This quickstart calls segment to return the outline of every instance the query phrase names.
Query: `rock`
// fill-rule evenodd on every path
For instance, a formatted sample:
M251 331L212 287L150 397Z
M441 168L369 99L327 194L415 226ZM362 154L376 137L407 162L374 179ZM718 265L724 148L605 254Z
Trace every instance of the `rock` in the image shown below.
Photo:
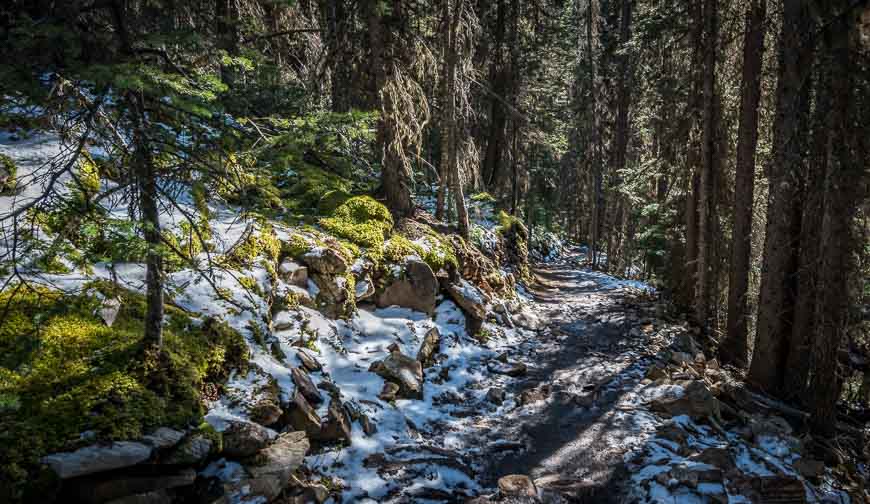
M350 417L346 409L339 400L332 399L329 404L327 417L322 426L320 432L316 438L319 441L330 443L346 442L350 444L352 437L352 429Z
M802 504L806 503L806 491L803 483L799 478L792 476L779 475L775 476L753 476L729 478L729 490L731 495L740 494L750 502L767 503Z
M140 475L136 473L128 474L114 474L101 478L83 478L70 485L66 490L74 494L79 501L90 503L100 503L115 500L122 502L140 502L141 495L146 494L158 493L164 490L192 485L197 477L195 469L187 468L171 473L164 473L148 471L139 471ZM153 502L170 502L157 500ZM146 500L142 502L152 502Z
M82 448L72 452L66 452L51 454L42 458L41 462L47 465L62 479L118 469L135 465L146 460L151 456L152 448L144 443L125 441L120 441L105 446L95 445Z
M121 307L121 302L119 298L116 297L112 298L104 299L99 310L99 316L108 327L111 327L116 319Z
M800 458L791 465L804 477L812 479L821 477L825 472L825 465L822 461L804 458Z
M161 463L175 465L189 465L193 466L202 463L211 454L213 447L213 441L200 432L197 432L190 435L165 458L161 460Z
M361 413L359 420L359 422L364 432L367 436L371 436L378 432L377 426L365 413Z
M311 404L320 404L323 402L323 398L306 372L297 367L291 368L291 377L297 389Z
M378 394L379 399L389 402L395 400L399 391L400 386L390 381L386 381L379 395Z
M498 487L500 494L506 497L520 497L533 498L537 497L537 489L531 479L525 475L507 475L498 479Z
M521 393L520 400L520 405L526 405L545 400L549 397L552 388L548 385L541 385L541 386L526 390Z
M303 431L311 438L317 437L321 429L321 419L302 394L297 389L294 393L292 403L288 406L282 419L284 423L297 431Z
M347 263L340 253L330 248L318 248L303 255L302 259L313 271L329 276L333 276L345 273L348 267Z
M160 427L150 434L142 437L142 441L155 449L159 450L169 448L178 444L184 437L184 432L166 427Z
M537 331L542 328L543 324L539 317L534 313L530 309L528 306L522 306L522 308L517 312L510 314L513 323L521 328L533 331Z
M488 401L494 404L499 405L503 404L506 396L504 389L497 387L492 387L487 391L486 398Z
M376 303L378 307L385 307L394 305L424 312L430 315L434 314L437 293L439 286L437 279L428 264L418 259L411 258L406 261L404 277L394 281L376 296Z
M666 378L669 376L665 368L657 365L653 365L648 368L645 377L653 381Z
M106 502L106 504L171 504L174 500L173 496L169 494L166 490L155 490L155 491L131 495L123 497Z
M307 287L308 275L308 268L286 258L279 266L278 271L280 277L287 283L304 289Z
M671 355L671 361L675 364L680 365L694 363L694 358L690 354L683 352L673 352Z
M341 397L341 392L337 385L333 381L323 380L317 384L317 388L325 391L332 397Z
M243 458L253 455L267 446L272 441L272 434L265 428L255 423L234 421L223 431L223 454L231 458Z
M354 292L356 301L359 302L371 298L376 292L374 285L374 283L367 274L365 277L357 281L355 285L355 292Z
M505 375L515 377L525 375L527 371L527 367L525 364L518 362L512 362L504 363L496 361L490 361L487 365L487 369L492 373Z
M678 350L691 355L695 355L703 350L692 335L687 332L681 332L676 336L673 346Z
M283 412L281 408L271 400L261 400L249 410L249 414L252 421L264 426L270 426L275 424L280 419Z
M322 371L322 366L316 358L309 350L301 348L296 349L296 353L303 367L309 372L317 372Z
M425 369L426 368L434 364L434 357L440 347L441 336L437 327L432 327L425 335L417 354L417 359Z
M701 419L711 415L717 419L720 415L719 401L712 394L703 381L689 381L684 387L681 394L665 394L654 399L651 404L653 410L672 416L688 415L696 419Z
M420 362L399 352L393 352L382 360L374 362L370 367L370 371L374 372L386 380L394 383L399 386L396 396L401 398L414 399L423 399L423 379L422 366Z
M347 288L347 278L341 275L333 276L317 273L313 273L312 276L313 283L317 286L317 293L315 297L317 308L329 318L347 318L353 313L355 306L353 302L349 297L353 295Z
M732 455L728 448L720 447L707 447L699 453L690 457L691 461L709 465L720 469L725 472L734 467L735 463Z
M485 320L486 314L486 297L477 287L463 279L457 284L453 284L449 285L447 291L451 297L457 304L461 308L471 317L478 320Z
M252 479L242 483L249 485L250 494L262 496L266 501L270 501L277 497L287 486L293 473L300 467L309 448L309 443L304 432L296 431L280 434L273 444L259 451L254 459L254 463L245 466Z

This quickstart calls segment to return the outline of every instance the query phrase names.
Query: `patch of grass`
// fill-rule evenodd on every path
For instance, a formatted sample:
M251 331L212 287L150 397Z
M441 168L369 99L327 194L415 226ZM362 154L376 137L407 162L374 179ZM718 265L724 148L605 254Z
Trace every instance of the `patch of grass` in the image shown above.
M144 297L105 283L93 283L80 295L67 295L46 288L12 287L0 295L0 309L9 309L0 320L0 461L0 502L26 501L50 489L52 484L37 460L47 453L75 449L91 442L80 439L81 432L92 431L94 441L134 439L160 426L184 427L200 421L204 408L199 391L206 385L223 383L232 368L245 368L248 360L248 349L243 337L225 324L212 319L198 322L180 310L167 305L163 353L160 365L166 376L157 383L152 380L155 362L143 353L142 337L145 308ZM101 304L98 295L121 298L121 309L112 327L108 327L95 315Z
M480 203L494 203L498 200L488 192L480 192L471 196L469 200Z

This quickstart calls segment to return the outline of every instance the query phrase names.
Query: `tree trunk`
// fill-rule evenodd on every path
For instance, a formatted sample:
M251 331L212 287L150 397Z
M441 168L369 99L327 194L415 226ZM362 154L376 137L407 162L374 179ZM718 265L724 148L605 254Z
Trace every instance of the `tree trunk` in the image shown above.
M852 13L842 14L847 9L845 1L834 1L837 8L827 30L828 48L831 61L832 101L829 117L828 164L825 185L821 248L822 252L817 291L815 338L812 345L809 393L812 426L823 435L834 435L836 427L836 405L841 389L841 381L838 377L838 357L840 346L845 339L849 318L849 282L854 264L854 218L863 194L862 187L865 181L864 160L866 140L859 135L863 128L854 127L859 123L855 108L856 67L851 56Z
M740 119L738 134L734 204L734 221L732 233L732 248L728 297L727 332L719 352L722 362L746 368L748 362L748 332L747 323L749 315L747 302L751 249L751 233L755 169L755 156L758 138L758 109L761 93L761 74L765 32L766 6L767 0L753 0L747 12L744 45L743 72L742 77Z
M401 33L405 15L403 0L393 0L387 12L382 12L380 3L376 0L366 0L369 35L369 42L372 53L372 64L376 89L380 100L381 115L377 129L377 142L378 150L381 154L381 186L387 205L395 217L399 218L409 216L413 211L410 189L410 174L405 165L401 154L404 147L398 133L397 107L389 93L385 92L387 86L394 77L393 70L402 47L396 47L402 39Z
M459 233L464 239L469 240L469 222L467 209L465 204L457 153L458 149L456 108L456 95L457 32L465 0L456 0L453 13L449 15L449 0L444 0L446 4L448 36L446 50L446 71L444 77L446 82L445 119L443 126L447 133L446 138L447 142L444 147L447 152L447 171L449 172L450 188L453 195L456 207ZM441 161L445 160L444 153Z
M807 22L802 0L783 0L783 18L780 42L777 92L777 108L773 137L773 159L768 168L769 190L767 209L767 222L755 344L748 379L756 385L777 395L782 392L788 348L792 330L797 251L799 239L794 230L799 229L798 218L794 209L800 195L802 159L801 145L803 132L800 128L803 100L803 87L807 76L806 49L801 42Z
M615 129L615 152L612 173L614 193L619 194L618 189L622 182L621 171L625 170L629 137L630 77L630 63L628 54L631 35L631 6L632 0L622 0L620 12L620 44L624 54L619 55L617 93L617 111ZM627 213L625 197L617 196L614 201L615 213L611 235L613 239L613 251L609 250L608 265L620 270L619 264L628 260L621 255L623 232L625 227L623 222Z
M701 155L701 165L698 206L698 248L696 280L695 318L702 327L709 328L709 319L712 300L711 271L713 264L713 255L714 221L716 214L715 194L716 164L717 104L715 74L718 33L718 0L704 0L704 66L703 89L703 117Z

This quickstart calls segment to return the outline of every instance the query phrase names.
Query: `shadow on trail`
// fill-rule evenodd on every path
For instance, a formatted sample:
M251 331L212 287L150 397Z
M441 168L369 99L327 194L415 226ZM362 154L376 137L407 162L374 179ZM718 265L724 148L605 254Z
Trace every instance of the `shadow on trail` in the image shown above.
M530 292L541 306L550 331L540 335L537 344L527 356L518 356L529 364L528 376L509 387L518 398L524 390L550 386L549 399L542 408L523 406L510 413L496 437L521 437L529 450L492 455L488 461L483 484L492 487L502 475L527 474L570 502L621 503L625 470L622 458L628 447L619 444L618 439L630 437L635 428L628 415L622 415L616 406L622 396L642 379L647 360L640 349L645 339L630 332L639 319L628 314L635 310L622 291L613 291L613 279L597 272L578 270L575 264L541 266L535 273L537 283Z

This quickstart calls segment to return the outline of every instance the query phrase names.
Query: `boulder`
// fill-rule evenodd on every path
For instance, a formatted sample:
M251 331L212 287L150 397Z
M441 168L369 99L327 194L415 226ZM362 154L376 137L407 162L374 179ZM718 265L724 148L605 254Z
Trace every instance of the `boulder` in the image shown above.
M516 474L501 477L498 481L498 488L501 495L507 497L532 498L537 498L537 489L529 476Z
M197 465L205 461L212 451L214 442L201 432L197 432L190 435L181 442L168 456L161 460L161 463L175 465Z
M694 380L683 385L681 393L660 395L651 401L651 409L670 416L688 415L696 419L700 419L711 416L719 419L720 413L719 401L713 395L705 383L699 380Z
M71 493L75 494L77 501L89 503L101 503L116 500L123 502L139 502L143 495L156 493L170 489L193 485L196 478L196 471L191 468L186 468L179 471L165 473L150 471L140 471L128 474L114 474L100 478L82 478L78 480L67 489ZM158 500L154 502L169 502Z
M343 256L335 250L330 248L317 248L301 256L302 260L315 272L329 276L333 276L345 273L347 271L348 265Z
M440 342L441 336L437 327L432 327L425 335L417 354L417 359L425 369L426 368L434 364L434 358L440 347Z
M291 368L291 377L298 391L304 396L306 400L312 404L317 405L323 403L323 398L307 373L298 367Z
M233 421L223 432L223 454L231 458L243 458L253 455L267 446L272 441L272 435L270 431L264 427L254 423Z
M485 295L477 287L462 278L459 283L451 284L448 286L447 290L452 299L456 302L458 306L464 310L468 316L476 319L485 320L486 314L486 305L487 301Z
M404 274L403 278L394 281L385 287L385 289L376 296L376 306L385 307L394 305L424 312L430 315L434 313L437 293L439 286L437 278L429 265L422 260L411 258L406 261Z
M307 287L308 275L308 268L294 261L286 259L279 264L278 272L280 277L289 284L295 286L305 289Z
M249 414L252 421L264 426L270 426L275 424L280 419L283 411L274 401L265 399L260 401L250 408Z
M381 361L376 361L371 365L369 370L376 373L387 381L395 383L399 388L396 395L401 398L414 399L423 399L423 376L421 363L417 360L405 355L400 352L393 352Z
M184 432L178 430L165 427L160 427L150 434L143 436L142 441L147 444L158 450L169 448L178 444L184 437Z
M49 466L60 478L64 479L129 467L145 461L151 456L152 448L143 443L128 441L121 441L105 445L94 445L85 447L72 452L66 452L51 454L42 458L41 462Z
M294 431L281 434L273 443L259 451L251 464L245 466L251 476L250 480L242 482L249 486L250 494L261 496L268 501L275 499L287 486L293 474L302 464L309 447L309 442L304 432Z
M317 436L321 429L321 419L302 394L297 389L294 393L292 402L286 409L283 419L284 423L297 431L303 431L311 438Z
M333 399L329 402L327 417L322 426L316 440L328 443L337 443L344 442L350 445L352 437L352 431L351 420L346 408L342 404L338 399Z
M317 288L317 293L315 297L317 308L329 318L346 318L353 314L355 306L351 297L353 293L349 292L346 277L342 275L336 276L318 273L314 273L312 276L313 281Z

